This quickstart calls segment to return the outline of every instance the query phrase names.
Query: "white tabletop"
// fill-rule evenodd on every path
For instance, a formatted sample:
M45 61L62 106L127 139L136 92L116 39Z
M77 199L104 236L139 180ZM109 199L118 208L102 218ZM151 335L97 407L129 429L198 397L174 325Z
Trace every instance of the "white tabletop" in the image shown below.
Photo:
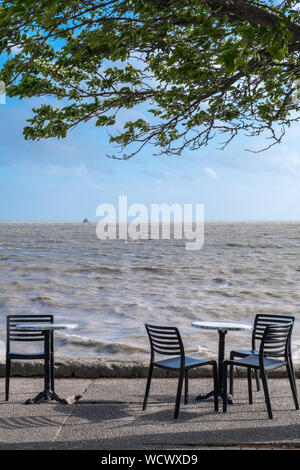
M76 324L70 324L50 323L37 323L29 324L31 323L27 324L19 324L15 325L16 330L17 329L28 330L40 330L38 331L54 330L73 329L78 327L78 325Z
M252 330L254 326L250 325L232 322L207 321L198 321L191 323L193 327L211 330L227 331L228 330L236 331L247 330Z

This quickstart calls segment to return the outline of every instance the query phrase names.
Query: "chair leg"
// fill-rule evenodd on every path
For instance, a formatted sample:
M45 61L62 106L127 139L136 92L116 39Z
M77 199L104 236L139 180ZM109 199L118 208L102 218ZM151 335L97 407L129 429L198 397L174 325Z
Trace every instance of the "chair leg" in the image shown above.
M189 392L188 387L188 369L185 369L185 389L184 402L187 406L188 402L188 390Z
M185 373L184 369L182 370L180 370L178 382L177 393L175 407L174 419L177 419L179 414L180 405L182 392L183 382Z
M50 375L51 383L51 389L54 393L54 361L52 353L51 355L51 366L50 364L51 371Z
M234 377L234 366L232 365L230 365L230 395L233 396L234 392L234 387L233 383ZM230 360L233 360L235 356L233 355L235 354L230 353Z
M248 389L249 403L250 405L253 404L252 384L252 374L251 368L249 368L247 369L248 385Z
M218 371L217 364L215 361L213 364L213 371L214 389L214 407L216 412L218 412L219 408L218 403Z
M257 390L259 393L260 389L260 381L258 371L256 368L254 371L255 375Z
M262 381L265 398L266 403L269 417L269 419L272 419L273 417L270 399L267 381L267 376L263 368L262 370L261 368L260 373L261 379Z
M289 362L292 375L293 383L294 381L295 389L297 390L296 382L296 378L293 365L292 358L290 354L288 358Z
M287 371L290 384L292 392L296 410L299 410L299 404L297 391L296 386L293 375L293 370L291 367L290 363L288 361L287 366Z
M53 333L52 331L51 340L51 367L51 371L50 375L51 379L51 389L54 393L54 344L53 337Z
M227 362L224 362L223 365L223 412L227 412L227 366L228 366Z
M7 356L6 361L6 372L5 389L5 401L8 401L9 399L9 391L10 375L11 365L11 361Z
M153 366L154 365L150 364L149 369L147 381L145 393L143 405L143 410L146 410L147 404L150 388L152 376L153 370Z

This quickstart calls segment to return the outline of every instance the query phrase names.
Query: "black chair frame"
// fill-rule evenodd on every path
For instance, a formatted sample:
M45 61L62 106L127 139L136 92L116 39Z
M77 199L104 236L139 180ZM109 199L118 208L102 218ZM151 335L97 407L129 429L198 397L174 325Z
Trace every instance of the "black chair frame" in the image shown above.
M286 366L289 381L295 405L296 410L299 410L299 403L295 379L291 365L290 357L291 349L291 337L293 326L293 322L288 323L283 323L279 325L269 325L265 327L258 354L252 355L236 360L229 360L224 362L223 369L223 386L226 393L227 385L227 367L234 365L247 368L249 404L253 403L252 385L251 370L253 369L260 372L269 418L272 419L273 417L269 392L268 387L268 379L267 372L281 367ZM223 400L223 411L227 412L227 400Z
M188 373L190 369L207 365L211 365L213 370L214 388L214 405L215 411L218 411L218 390L217 363L213 360L204 360L188 357L185 354L184 347L180 333L176 327L145 324L150 343L151 351L151 356L143 406L143 410L146 410L153 371L153 367L157 367L167 370L179 371L179 374L176 399L175 406L174 419L178 418L180 406L183 384L185 382L184 404L188 404ZM155 360L155 354L169 356L173 357L163 360Z
M19 359L31 360L32 359L42 359L46 360L45 351L45 335L40 331L32 331L16 328L16 325L23 325L35 323L53 323L53 315L8 315L7 320L6 356L6 369L5 392L5 400L9 401L9 390L11 370L11 361ZM16 343L19 342L44 342L44 353L33 353L11 352L11 343ZM54 392L54 357L53 336L53 332L50 332L51 335L50 340L50 374L51 388Z
M251 345L251 350L232 350L230 353L230 360L234 360L236 357L241 358L247 357L251 354L259 354L259 347L256 343L260 343L262 339L265 327L269 325L289 323L291 322L294 323L296 317L288 315L266 314L257 314L255 317L252 334ZM234 367L232 364L230 367L230 389L229 393L233 396L234 392L233 379L234 381ZM295 374L292 359L291 344L288 352L288 356L293 376L295 381ZM260 390L259 370L254 370L256 382L257 391L261 391Z

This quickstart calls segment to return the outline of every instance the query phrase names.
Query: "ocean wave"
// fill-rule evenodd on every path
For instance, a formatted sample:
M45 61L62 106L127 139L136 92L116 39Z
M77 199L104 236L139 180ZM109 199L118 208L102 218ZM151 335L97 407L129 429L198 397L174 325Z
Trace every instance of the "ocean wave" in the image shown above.
M248 243L244 244L236 242L229 242L224 245L225 247L234 248L238 248L253 249L258 250L262 248L273 248L277 249L284 248L284 246L282 245L270 243L256 243L258 244Z
M136 266L131 269L136 270L137 270L153 272L158 272L156 273L165 272L172 272L172 270L171 269L166 267L148 266Z
M92 266L81 266L83 267L78 266L73 268L68 269L64 269L64 272L71 273L100 273L107 274L105 273L112 274L120 274L124 271L120 268L117 268L109 266L102 266L94 265Z
M219 287L231 287L233 284L233 282L227 279L221 278L216 278L212 281Z
M117 353L126 354L131 354L144 353L148 351L148 348L141 346L135 345L130 343L114 342L103 341L95 338L91 338L79 335L72 335L64 333L58 332L57 336L68 344L73 344L82 347L91 347L100 353L119 354Z
M248 245L246 245L238 243L228 242L230 243L226 243L225 246L228 247L243 247L243 248Z
M40 296L42 295L35 297L31 298L31 301L34 302L39 302L45 304L54 304L55 302L55 300L51 298L46 296Z
M14 266L14 269L19 271L23 271L27 274L29 274L33 272L45 272L54 271L58 269L57 267L53 266L45 265L43 264L39 265L35 265L22 263L21 265Z

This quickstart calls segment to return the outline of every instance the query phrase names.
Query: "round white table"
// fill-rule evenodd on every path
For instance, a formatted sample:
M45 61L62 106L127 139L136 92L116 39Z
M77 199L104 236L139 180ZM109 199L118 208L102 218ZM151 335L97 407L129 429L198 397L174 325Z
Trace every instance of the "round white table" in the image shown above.
M68 404L68 401L59 397L51 388L50 384L51 364L51 356L53 353L51 346L51 339L54 331L56 330L73 329L79 326L75 324L46 323L31 323L26 324L18 324L14 327L19 330L36 331L40 332L44 335L45 353L45 360L44 367L45 381L44 390L39 393L32 399L26 400L25 404L29 404L38 403L49 399L54 400L62 404Z
M222 372L225 353L225 336L228 331L239 331L246 330L251 331L254 327L251 325L244 324L232 322L210 321L197 321L192 323L192 327L199 328L210 330L214 330L218 331L219 336L218 355L218 392L219 396L223 398L223 382L222 378L223 376ZM213 396L215 392L211 391L205 395L200 395L195 399L200 400L205 400ZM233 400L231 396L227 394L227 401L229 404L233 404Z

